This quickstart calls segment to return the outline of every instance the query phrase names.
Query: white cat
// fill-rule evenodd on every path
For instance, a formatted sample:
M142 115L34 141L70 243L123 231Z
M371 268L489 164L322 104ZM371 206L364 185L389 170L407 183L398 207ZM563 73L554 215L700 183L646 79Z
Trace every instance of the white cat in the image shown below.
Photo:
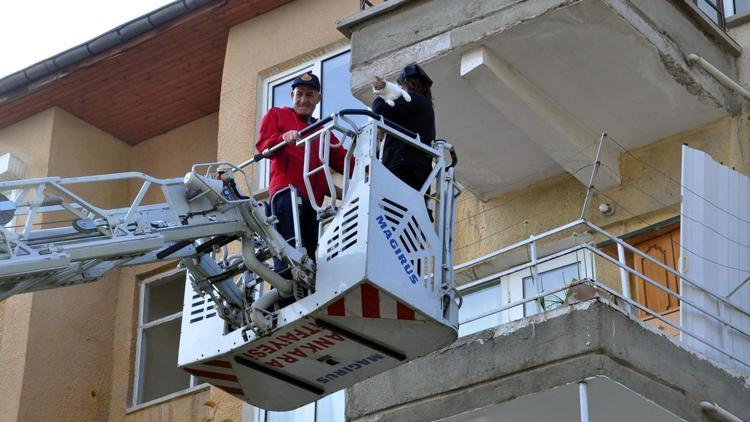
M384 78L376 77L375 82L371 84L373 92L376 96L380 97L391 107L395 106L395 100L402 96L406 102L410 102L411 98L407 91L396 84L385 80Z

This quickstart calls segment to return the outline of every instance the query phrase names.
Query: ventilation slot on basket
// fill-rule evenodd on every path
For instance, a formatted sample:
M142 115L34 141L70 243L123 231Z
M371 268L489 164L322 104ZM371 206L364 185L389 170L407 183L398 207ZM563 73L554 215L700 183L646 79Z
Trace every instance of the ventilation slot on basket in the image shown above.
M196 293L192 297L191 302L190 323L194 323L216 316L213 299L209 296L200 295Z
M332 235L326 245L326 259L331 260L348 249L356 245L358 237L358 213L359 209L358 204L359 198L357 197L349 203L342 216L341 222L333 228Z
M431 247L424 232L420 227L415 217L407 208L396 202L387 198L382 198L379 206L383 210L385 218L399 243L402 250L413 270L423 282L425 287L434 287L429 285L434 283L434 258L432 255Z
M380 204L382 208L385 212L385 218L390 224L393 231L397 230L397 229L404 217L407 212L407 208L387 198L382 198L382 203Z

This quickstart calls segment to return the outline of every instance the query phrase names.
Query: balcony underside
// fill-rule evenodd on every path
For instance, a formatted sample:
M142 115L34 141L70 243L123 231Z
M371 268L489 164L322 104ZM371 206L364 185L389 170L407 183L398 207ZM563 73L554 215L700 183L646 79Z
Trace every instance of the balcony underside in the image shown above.
M440 422L501 421L580 421L580 395L578 383L571 383L538 393L520 397L501 403L470 411L440 420ZM682 420L670 412L637 393L605 376L597 376L586 380L589 418L593 421L622 422L640 421L659 422L677 422Z
M347 419L359 422L381 420L415 421L422 420L577 420L578 401L576 383L582 380L589 380L589 407L592 420L647 420L651 421L706 420L707 415L701 408L701 401L713 402L736 415L750 415L749 387L745 378L729 373L706 360L678 346L662 334L653 331L618 308L601 299L595 299L509 323L461 338L449 347L358 384L347 390ZM554 403L561 404L556 412L545 417L540 411L555 409ZM501 410L503 418L496 417Z
M339 24L343 31L352 31L352 88L363 101L370 101L369 83L375 76L386 75L392 78L405 63L420 62L434 81L433 91L438 119L438 135L456 145L461 159L458 169L459 181L484 200L566 171L587 184L589 171L580 169L593 161L600 132L606 132L628 150L719 119L738 111L737 99L701 70L691 68L684 58L691 53L700 54L730 76L734 76L734 54L739 53L730 39L720 43L706 35L682 10L669 2L609 0L589 0L452 2L439 0L413 2L395 0L389 13L385 7L379 17L355 16ZM604 169L595 183L600 189L618 185L620 177L617 157L622 151L609 142L603 152Z

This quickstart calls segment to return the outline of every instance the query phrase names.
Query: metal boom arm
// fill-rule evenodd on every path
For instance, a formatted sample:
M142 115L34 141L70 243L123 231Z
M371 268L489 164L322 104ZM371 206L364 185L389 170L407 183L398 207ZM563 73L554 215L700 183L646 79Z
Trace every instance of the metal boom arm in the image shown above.
M22 293L95 281L115 268L177 258L188 268L196 289L212 295L223 317L240 325L248 299L244 286L234 281L233 277L246 271L261 275L278 290L282 297L292 296L295 284L309 288L315 273L312 262L302 251L291 247L274 228L272 218L267 217L263 204L250 197L243 196L237 191L234 175L239 174L249 188L244 172L228 163L196 164L184 179L159 179L135 172L72 178L51 177L0 183L0 192L11 192L15 201L0 196L0 225L0 300ZM111 209L96 206L77 193L85 185L133 181L141 181L141 187L128 207ZM235 239L243 242L243 255L224 257L221 265L209 256ZM285 279L272 272L262 261L275 256L290 265L292 279ZM163 202L147 205L142 204L150 190L157 190ZM253 285L253 280L240 279L242 283Z

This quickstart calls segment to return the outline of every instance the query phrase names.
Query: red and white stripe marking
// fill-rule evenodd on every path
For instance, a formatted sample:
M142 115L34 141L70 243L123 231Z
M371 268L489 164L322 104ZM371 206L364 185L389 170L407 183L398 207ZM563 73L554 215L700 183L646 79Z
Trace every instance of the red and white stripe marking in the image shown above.
M222 359L216 359L185 367L186 371L231 394L241 398L245 397L244 391L239 383L230 361Z
M327 313L330 316L342 316L407 320L426 320L423 316L405 304L382 292L371 284L367 283L363 283L355 287L342 298L328 306Z

